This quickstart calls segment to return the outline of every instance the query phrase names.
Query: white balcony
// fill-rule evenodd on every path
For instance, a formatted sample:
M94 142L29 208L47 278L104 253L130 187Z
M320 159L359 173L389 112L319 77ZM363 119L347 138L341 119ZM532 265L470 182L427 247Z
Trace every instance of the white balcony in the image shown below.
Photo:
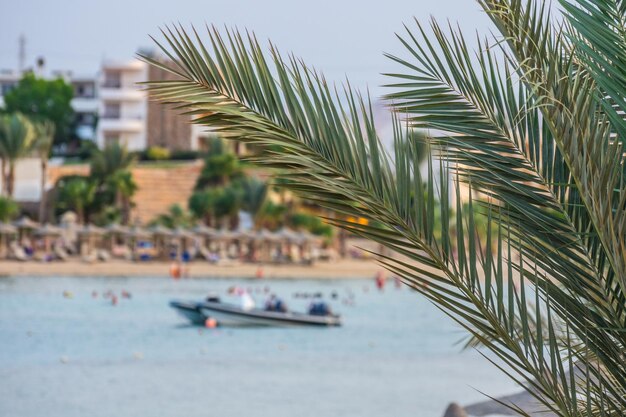
M101 118L98 123L98 129L104 132L141 132L145 127L145 120L137 118L133 119L115 118Z
M145 99L146 95L145 91L140 91L138 86L136 87L112 88L108 88L102 87L99 92L100 94L100 99L106 101L140 101Z
M73 98L71 101L71 105L75 112L84 113L97 113L99 108L99 102L97 98Z

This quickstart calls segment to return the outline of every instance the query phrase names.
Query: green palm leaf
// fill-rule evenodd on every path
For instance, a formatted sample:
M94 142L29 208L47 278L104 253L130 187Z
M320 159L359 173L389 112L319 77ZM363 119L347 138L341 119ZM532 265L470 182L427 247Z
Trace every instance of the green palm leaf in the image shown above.
M339 215L328 222L385 245L401 256L380 258L383 264L452 317L495 355L489 358L513 379L525 384L546 408L564 416L579 416L582 409L618 416L626 409L623 357L623 311L622 288L606 281L608 266L598 264L608 257L603 239L587 238L582 219L597 215L584 203L585 193L573 190L579 179L557 153L565 154L547 116L537 110L542 102L524 83L509 81L510 70L483 61L487 74L457 65L468 61L463 39L458 37L449 42L449 62L455 63L456 73L442 73L439 58L423 59L410 65L419 75L403 75L408 82L404 97L394 97L401 112L408 112L411 125L453 132L430 139L417 137L399 118L394 121L394 154L389 156L378 139L369 102L347 87L339 91L329 86L321 75L293 57L283 58L272 45L267 56L251 34L208 29L206 47L198 33L176 28L164 31L165 46L157 42L171 62L143 59L180 77L176 80L148 83L148 90L159 100L176 104L181 112L192 115L194 123L210 126L225 137L255 144L263 152L253 162L276 169L288 189L337 213L372 219L368 226L344 221ZM483 204L488 221L486 238L479 237L474 204ZM592 377L583 380L574 378L575 362L592 358L596 366L584 368ZM423 74L439 71L443 76L436 81ZM433 152L423 161L424 148ZM465 200L471 209L462 211ZM419 119L425 110L429 117ZM450 188L450 171L454 186Z

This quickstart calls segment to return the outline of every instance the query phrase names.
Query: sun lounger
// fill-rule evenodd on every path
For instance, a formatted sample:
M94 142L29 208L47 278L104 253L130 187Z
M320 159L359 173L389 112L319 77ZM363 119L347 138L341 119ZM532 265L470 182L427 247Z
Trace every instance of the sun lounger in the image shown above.
M97 256L99 260L106 262L110 260L111 258L111 257L108 251L102 249L97 251Z
M27 261L29 258L23 248L16 242L11 242L10 247L11 257L19 261Z
M202 246L201 245L198 249L198 251L202 257L206 260L210 262L214 262L215 261L214 256L206 247Z
M94 263L98 261L98 252L94 250L90 253L86 255L82 258L83 262L90 263Z
M69 255L63 247L59 246L55 246L54 249L54 253L59 260L66 261L69 259Z

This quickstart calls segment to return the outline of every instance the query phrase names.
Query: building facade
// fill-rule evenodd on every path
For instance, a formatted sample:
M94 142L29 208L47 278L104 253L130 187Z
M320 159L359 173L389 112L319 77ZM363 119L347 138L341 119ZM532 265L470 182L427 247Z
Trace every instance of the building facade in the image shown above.
M78 138L85 140L95 140L96 136L96 126L99 107L98 88L98 84L96 76L82 75L75 75L68 71L54 71L49 74L45 74L40 70L37 75L48 79L62 78L71 85L74 91L74 96L71 102L72 107L75 113L75 133ZM4 107L4 95L17 86L23 75L22 72L4 69L0 71L0 107Z
M150 100L140 83L147 80L166 80L173 79L171 74L136 59L124 61L103 60L97 74L85 76L78 76L69 71L54 71L48 74L41 68L35 71L37 76L50 79L62 78L74 88L74 97L71 103L75 113L75 134L80 139L93 141L101 148L113 142L124 144L130 151L140 151L152 146L158 146L173 150L191 151L204 149L209 135L203 128L191 125L189 117L181 115L177 111ZM0 108L4 105L4 95L18 84L24 73L12 70L0 70Z
M99 81L99 118L97 126L96 143L101 148L113 142L117 142L123 144L133 151L142 150L147 147L147 100L146 93L139 88L139 83L147 79L147 69L145 64L137 60L123 62L107 61L102 63Z

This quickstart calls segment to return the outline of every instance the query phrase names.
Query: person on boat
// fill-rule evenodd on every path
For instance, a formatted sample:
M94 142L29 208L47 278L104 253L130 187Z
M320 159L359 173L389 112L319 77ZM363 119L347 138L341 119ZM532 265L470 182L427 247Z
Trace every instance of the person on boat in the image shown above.
M328 316L332 314L332 312L329 305L320 298L322 297L316 297L309 306L308 310L308 314L318 316Z
M236 295L239 299L239 304L241 309L245 311L251 310L255 308L255 302L249 293L245 289L236 286L229 289L229 293Z
M265 308L266 311L279 312L284 313L288 311L287 306L284 301L275 295L276 294L271 294L268 300L266 301Z

